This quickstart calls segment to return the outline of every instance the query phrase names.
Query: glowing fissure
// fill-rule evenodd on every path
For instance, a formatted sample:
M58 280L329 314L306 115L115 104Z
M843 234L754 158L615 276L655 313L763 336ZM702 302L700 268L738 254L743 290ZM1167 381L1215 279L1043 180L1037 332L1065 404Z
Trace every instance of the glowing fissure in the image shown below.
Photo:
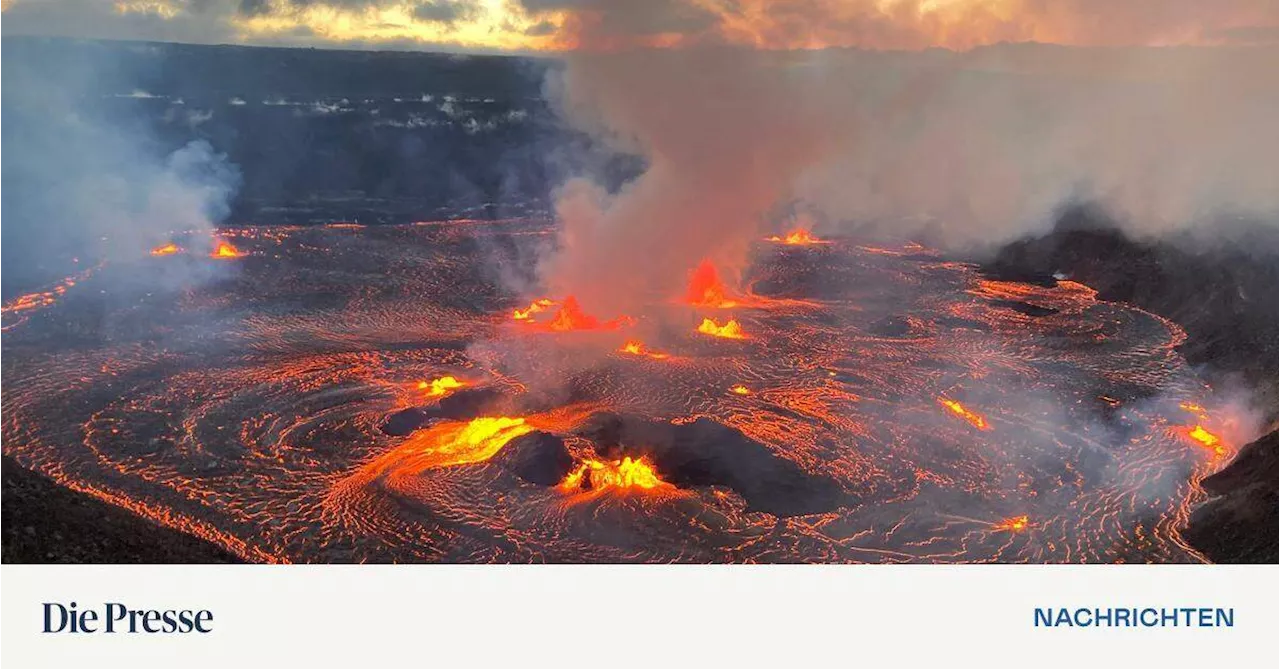
M990 426L985 417L968 409L958 402L944 398L940 398L939 402L953 414L963 419L979 430L990 430Z

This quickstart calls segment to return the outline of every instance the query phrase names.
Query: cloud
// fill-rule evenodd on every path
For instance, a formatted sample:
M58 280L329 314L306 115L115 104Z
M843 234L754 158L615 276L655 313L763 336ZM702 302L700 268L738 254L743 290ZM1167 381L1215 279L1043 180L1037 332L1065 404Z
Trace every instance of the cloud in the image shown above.
M431 0L418 5L413 12L414 17L423 21L431 21L449 24L457 21L473 19L482 10L476 2L465 2L457 0Z
M5 5L3 27L4 35L39 35L180 42L205 44L228 43L382 49L389 48L453 50L526 50L548 41L551 31L525 33L526 29L546 20L527 18L514 4L475 0L124 0L13 0Z
M269 11L270 7L268 0L240 0L238 8L239 13L246 16L257 16L265 14Z

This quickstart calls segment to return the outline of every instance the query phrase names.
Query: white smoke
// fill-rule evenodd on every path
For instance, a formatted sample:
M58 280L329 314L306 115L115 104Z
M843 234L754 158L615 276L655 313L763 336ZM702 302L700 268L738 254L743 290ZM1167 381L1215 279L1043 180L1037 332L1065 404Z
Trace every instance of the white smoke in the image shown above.
M549 84L549 93L570 122L619 150L641 155L648 164L645 172L612 194L590 175L561 189L559 212L564 231L560 253L545 263L544 281L552 292L578 294L587 308L619 312L644 293L673 293L700 258L738 266L781 205L798 202L829 226L873 227L905 237L927 234L931 242L953 247L989 246L1049 227L1062 204L1075 200L1098 201L1131 230L1151 235L1212 225L1225 218L1254 217L1271 223L1277 212L1277 69L1274 51L1249 48L1072 48L1037 45L1006 45L968 51L874 52L843 50L780 53L715 47L569 55L563 75Z

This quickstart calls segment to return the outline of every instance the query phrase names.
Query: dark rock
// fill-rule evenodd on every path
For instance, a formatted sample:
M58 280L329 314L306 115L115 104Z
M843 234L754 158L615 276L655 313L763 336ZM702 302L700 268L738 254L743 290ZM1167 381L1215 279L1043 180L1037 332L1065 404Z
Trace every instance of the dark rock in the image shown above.
M620 414L601 413L592 416L579 428L578 433L592 440L601 456L609 459L648 456L663 479L679 487L693 487L719 485L731 488L746 500L748 510L763 511L779 516L792 516L825 512L856 501L841 489L835 480L807 472L794 463L773 453L768 447L747 437L739 431L704 417L688 424L676 424Z
M394 413L388 416L381 428L384 433L394 436L406 436L424 425L430 420L430 416L423 410L418 408L409 408Z
M0 559L5 563L184 563L188 564L241 562L239 558L211 542L156 524L129 511L64 487L40 474L28 470L6 455L3 459L3 492L1 496L3 540L0 544Z
M1280 561L1280 498L1277 493L1280 476L1277 457L1277 432L1273 431L1267 435L1242 447L1236 458L1221 471L1204 479L1201 484L1213 497L1196 508L1182 534L1190 544L1216 563L1257 563L1274 564Z
M572 471L575 463L563 440L555 435L540 431L536 431L514 439L507 443L494 459L508 468L522 480L539 485L550 486L558 484Z
M467 420L488 415L508 415L517 413L513 397L498 389L488 387L462 389L443 397L435 407L426 409L430 414L452 420Z
M1277 431L1273 431L1268 434L1242 447L1234 459L1220 471L1204 479L1201 484L1206 491L1214 495L1226 495L1240 488L1259 482L1270 485L1274 490L1277 486L1277 441Z

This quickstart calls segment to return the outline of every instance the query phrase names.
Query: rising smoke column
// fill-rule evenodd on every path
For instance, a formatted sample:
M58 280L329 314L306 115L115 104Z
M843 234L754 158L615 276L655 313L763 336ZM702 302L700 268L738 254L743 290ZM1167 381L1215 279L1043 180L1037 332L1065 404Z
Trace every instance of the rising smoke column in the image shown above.
M655 293L664 297L678 293L687 273L705 256L731 267L740 263L763 221L760 216L788 195L789 180L799 169L824 157L832 143L830 110L805 92L814 85L812 72L756 65L750 52L696 49L659 52L640 51L609 55L571 56L563 78L553 83L554 96L566 116L616 149L641 155L648 164L643 174L612 195L588 179L571 180L558 194L557 211L563 225L560 253L543 269L552 292L577 295L587 309L624 310Z
M796 201L837 226L873 228L906 237L925 234L931 243L954 247L987 247L1048 227L1064 203L1098 201L1129 228L1151 235L1212 224L1225 217L1255 216L1270 222L1276 213L1276 57L1268 47L1080 47L1001 45L956 52L942 50L877 52L845 49L774 51L703 45L710 31L723 36L724 21L714 30L689 18L644 21L644 11L602 2L579 4L572 43L587 50L569 53L565 71L547 87L566 119L614 148L641 156L648 163L645 172L612 194L591 177L568 182L558 192L557 213L562 225L561 250L542 266L543 282L556 294L577 294L588 311L627 311L636 301L675 294L688 271L704 257L732 270L779 206ZM700 25L671 39L671 30ZM676 44L677 48L651 49L653 43ZM1158 39L1139 30L1138 39Z

